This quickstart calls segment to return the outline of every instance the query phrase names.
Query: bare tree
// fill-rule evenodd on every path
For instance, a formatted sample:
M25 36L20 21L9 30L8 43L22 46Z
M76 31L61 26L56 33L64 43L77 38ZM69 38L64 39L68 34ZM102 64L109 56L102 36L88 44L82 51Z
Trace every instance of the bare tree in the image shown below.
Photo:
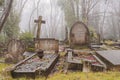
M88 25L89 15L99 2L98 0L83 0L81 1L82 13L82 21L86 23L86 25Z
M1 18L0 19L0 31L1 31L8 17L12 7L13 0L9 0L8 4L7 4L5 9L3 13Z

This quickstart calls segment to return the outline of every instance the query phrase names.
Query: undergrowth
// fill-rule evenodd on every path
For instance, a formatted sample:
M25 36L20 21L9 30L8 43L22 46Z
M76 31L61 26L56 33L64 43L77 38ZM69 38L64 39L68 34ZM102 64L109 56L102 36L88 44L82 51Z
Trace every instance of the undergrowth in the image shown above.
M69 72L65 74L66 73L59 72L51 75L46 79L45 77L40 77L33 80L120 80L120 72L100 72L96 73L90 72L90 73L76 72ZM11 78L10 74L9 76L5 69L8 67L11 67L9 66L11 65L7 64L0 63L0 80L32 80L34 79L23 78L15 79Z

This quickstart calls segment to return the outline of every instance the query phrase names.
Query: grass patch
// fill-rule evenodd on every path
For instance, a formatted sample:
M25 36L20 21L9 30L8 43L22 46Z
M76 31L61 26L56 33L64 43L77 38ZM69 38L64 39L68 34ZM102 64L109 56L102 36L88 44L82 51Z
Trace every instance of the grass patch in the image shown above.
M80 45L82 46L78 45L73 45L75 46L71 46L72 48L80 50L78 49L88 49L90 48L86 45Z
M108 72L104 73L106 72L102 73L103 72L99 73L91 73L93 72L89 73L77 72L70 72L67 74L58 73L53 76L52 76L47 80L120 80L120 72Z
M120 80L120 72L100 72L96 73L90 72L90 73L76 72L69 72L66 74L59 72L57 73L56 73L52 75L50 75L47 79L43 77L36 78L35 80ZM0 63L0 80L34 80L32 79L24 78L14 79L10 77L12 76L8 75L3 74L5 70L5 68L9 67L11 65L7 64Z
M64 57L66 54L66 52L60 52L59 55L60 53L60 57Z

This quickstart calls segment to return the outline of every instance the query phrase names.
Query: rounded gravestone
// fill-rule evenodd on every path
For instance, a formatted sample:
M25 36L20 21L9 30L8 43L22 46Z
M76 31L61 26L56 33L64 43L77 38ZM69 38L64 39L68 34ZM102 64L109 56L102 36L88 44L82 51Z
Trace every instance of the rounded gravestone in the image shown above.
M23 42L22 41L13 39L14 40L11 40L8 44L8 54L6 54L6 58L5 61L7 62L18 62L23 59L23 54L25 50L25 46ZM11 61L9 61L9 60L10 60Z
M89 41L89 37L90 35L88 27L83 23L81 22L77 22L74 24L73 25L71 28L70 33L70 45L72 46L77 45L81 46L84 45L88 45Z

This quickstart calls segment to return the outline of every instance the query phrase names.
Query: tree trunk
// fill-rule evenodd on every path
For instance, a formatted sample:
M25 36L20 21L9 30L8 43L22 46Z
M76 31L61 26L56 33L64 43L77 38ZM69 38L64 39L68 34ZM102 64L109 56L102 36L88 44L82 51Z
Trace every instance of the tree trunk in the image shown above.
M12 7L13 0L9 0L9 2L3 14L2 13L2 17L0 19L0 33L8 17Z

